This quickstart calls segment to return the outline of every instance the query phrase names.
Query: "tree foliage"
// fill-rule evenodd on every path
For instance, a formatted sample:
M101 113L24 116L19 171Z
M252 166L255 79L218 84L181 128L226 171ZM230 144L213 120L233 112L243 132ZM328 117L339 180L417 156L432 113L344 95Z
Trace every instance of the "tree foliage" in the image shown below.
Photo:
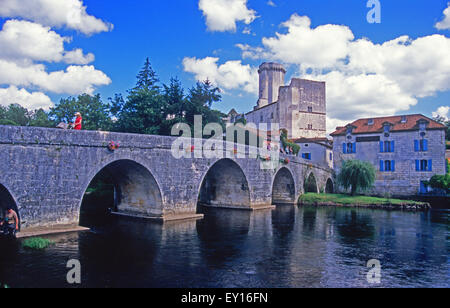
M75 113L80 112L83 118L83 129L88 130L101 130L105 131L111 129L112 123L109 104L103 102L99 94L93 96L86 94L84 94L77 97L70 97L65 99L61 99L59 103L54 107L50 109L49 116L55 124L62 122L69 123L73 122Z
M368 162L365 162L357 160L348 160L344 162L344 163L337 178L338 184L347 190L347 189L351 188L351 194L355 196L358 191L364 191L370 189L373 185L375 181L376 172L374 166Z
M169 84L163 84L161 87L157 75L153 70L147 58L143 68L137 76L136 86L132 89L128 91L128 96L124 99L121 94L116 94L114 99L110 99L111 103L111 110L117 120L114 130L122 132L164 135L170 135L172 126L177 123L185 123L189 125L193 128L195 115L201 115L203 119L203 125L213 122L218 123L222 123L222 118L224 115L220 112L212 109L213 103L221 101L220 90L212 85L209 81L199 82L185 94L185 92L178 78L172 78Z
M0 106L0 125L21 126L29 126L52 127L54 123L48 118L48 114L42 109L30 111L23 107L17 104L12 104L7 107Z

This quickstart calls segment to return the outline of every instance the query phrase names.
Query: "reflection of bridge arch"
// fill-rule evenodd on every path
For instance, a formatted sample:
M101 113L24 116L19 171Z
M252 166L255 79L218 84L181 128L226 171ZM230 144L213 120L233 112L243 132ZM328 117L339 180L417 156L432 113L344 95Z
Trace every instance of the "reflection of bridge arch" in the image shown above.
M305 193L317 193L319 192L317 183L316 178L313 172L311 172L308 176L305 181L304 187Z
M198 200L198 204L206 206L227 207L234 208L250 208L250 192L247 178L242 168L237 163L230 159L221 159L212 166L209 169L201 182Z
M158 217L162 216L163 208L162 196L160 187L153 175L145 166L132 160L124 159L114 161L109 163L96 172L94 176L90 177L90 180L86 187L84 194L90 186L99 179L108 179L114 188L113 195L114 201L113 208L120 213L134 215L142 215L150 217ZM82 206L80 206L80 212L85 205L82 201Z
M294 177L289 169L283 166L276 174L273 181L272 188L272 204L277 205L287 204L291 204L291 205L296 203L296 187Z

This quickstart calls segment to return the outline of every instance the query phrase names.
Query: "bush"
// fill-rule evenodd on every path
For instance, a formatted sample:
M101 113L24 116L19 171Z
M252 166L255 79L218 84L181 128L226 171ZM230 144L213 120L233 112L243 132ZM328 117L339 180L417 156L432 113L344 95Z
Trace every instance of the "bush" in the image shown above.
M440 189L448 191L450 190L450 173L445 174L447 175L436 175L431 178L429 182L429 185L434 189Z
M31 238L23 241L22 245L24 248L36 250L41 250L45 249L51 245L53 244L53 242L47 239L39 238Z
M351 188L351 193L354 197L358 191L362 191L370 189L373 185L375 181L376 171L372 164L365 162L357 160L348 160L345 161L339 174L337 180L339 185L346 189Z

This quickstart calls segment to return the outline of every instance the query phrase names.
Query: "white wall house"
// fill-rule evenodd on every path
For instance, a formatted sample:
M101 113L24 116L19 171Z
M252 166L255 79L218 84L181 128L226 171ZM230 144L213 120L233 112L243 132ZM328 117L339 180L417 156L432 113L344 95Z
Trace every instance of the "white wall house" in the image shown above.
M445 149L445 126L420 114L415 115L397 116L367 119L360 119L344 127L339 127L331 135L333 139L334 167L337 174L345 160L356 159L372 163L377 170L375 186L371 193L383 196L389 195L396 196L414 195L426 191L423 182L429 180L433 175L446 173Z

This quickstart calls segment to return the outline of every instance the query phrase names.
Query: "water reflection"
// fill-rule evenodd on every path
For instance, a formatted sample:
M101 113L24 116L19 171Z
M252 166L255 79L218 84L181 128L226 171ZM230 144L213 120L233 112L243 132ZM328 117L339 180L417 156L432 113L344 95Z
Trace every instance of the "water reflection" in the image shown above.
M70 287L65 280L67 272L66 266L68 259L80 259L82 266L82 287L316 287L373 287L366 282L367 260L378 259L382 265L382 287L449 287L448 250L449 246L448 211L425 213L408 213L361 209L311 208L282 206L273 211L254 212L214 209L204 209L205 219L178 223L158 224L115 217L104 219L89 232L51 237L57 244L42 252L24 250L18 244L1 242L0 267L0 281L12 287Z

